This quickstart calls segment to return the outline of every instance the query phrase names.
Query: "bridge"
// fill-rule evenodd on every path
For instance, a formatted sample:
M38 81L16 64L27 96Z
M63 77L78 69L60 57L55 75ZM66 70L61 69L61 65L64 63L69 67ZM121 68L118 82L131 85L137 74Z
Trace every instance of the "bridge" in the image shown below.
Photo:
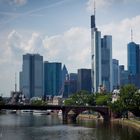
M68 120L75 121L76 121L76 117L81 113L84 111L91 110L97 112L99 112L106 121L110 120L111 116L110 109L108 107L104 106L72 106L56 105L38 105L40 106L36 105L0 105L0 111L1 109L12 110L62 110L62 112L63 122L67 122ZM73 114L69 114L70 111L73 111Z

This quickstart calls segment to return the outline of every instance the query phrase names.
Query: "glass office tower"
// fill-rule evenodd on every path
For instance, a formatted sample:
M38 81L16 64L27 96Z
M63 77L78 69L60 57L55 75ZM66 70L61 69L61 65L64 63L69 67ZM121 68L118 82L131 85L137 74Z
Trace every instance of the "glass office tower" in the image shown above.
M22 92L26 97L27 98L38 97L42 97L43 95L43 56L42 56L38 54L25 54L24 56L23 54L23 59L22 72L20 72L20 91L22 91Z
M53 96L57 96L62 94L62 64L57 62L46 62L48 61L44 62L44 93L45 97L49 95Z
M77 84L78 88L77 86L78 90L78 91L85 90L91 92L91 69L78 69L78 78L77 82L78 86Z
M140 49L138 44L134 43L135 42L130 42L127 46L127 53L128 51L127 55L128 53L127 59L128 57L128 69L129 73L131 73L133 75L140 73L139 64L140 66L139 54L140 56L139 51Z
M135 86L140 87L140 81L139 83L140 79L140 49L139 45L134 42L130 42L127 46L127 58L128 66L129 78L129 82L130 84L134 84Z
M96 28L95 21L95 15L92 15L91 18L91 59L92 67L91 71L92 83L92 92L98 92L98 89L101 84L101 32L97 30L99 29Z
M113 82L112 86L113 84L113 89L117 89L119 86L119 61L115 59L112 59L112 84Z
M107 92L111 92L113 88L112 87L112 36L108 35L105 35L101 40L101 77L103 88L104 86Z

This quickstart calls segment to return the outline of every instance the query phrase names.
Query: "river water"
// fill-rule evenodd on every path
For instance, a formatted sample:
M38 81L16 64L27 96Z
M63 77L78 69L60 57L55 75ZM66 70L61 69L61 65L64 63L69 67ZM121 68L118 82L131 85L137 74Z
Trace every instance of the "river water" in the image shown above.
M99 121L81 121L75 124L63 124L62 122L62 118L55 115L40 116L29 114L2 114L4 115L0 115L0 140L139 140L140 138L140 133L136 130L129 127L123 126L118 124L114 124L106 123Z

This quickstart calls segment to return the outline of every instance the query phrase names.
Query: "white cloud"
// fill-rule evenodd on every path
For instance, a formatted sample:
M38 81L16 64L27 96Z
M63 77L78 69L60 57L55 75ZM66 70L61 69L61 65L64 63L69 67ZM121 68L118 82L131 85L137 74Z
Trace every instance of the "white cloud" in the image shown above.
M78 68L82 68L82 67L86 68L87 66L89 69L90 65L90 32L89 30L85 28L75 27L76 28L72 28L62 34L45 38L43 42L46 50L46 59L52 61L59 61L66 65L70 71L71 72L76 72Z
M30 33L30 36L32 37L28 38L27 38L23 35L22 35L16 31L14 30L10 32L7 39L7 47L10 48L11 52L12 50L12 55L15 56L20 56L20 58L22 54L27 53L42 53L43 49L42 39L40 34L36 32Z
M91 56L90 33L90 29L86 28L78 27L73 27L61 34L56 35L52 36L48 36L42 37L39 33L35 32L27 34L26 35L20 32L20 33L14 30L9 33L5 42L7 42L0 46L1 57L0 62L0 71L1 75L7 75L5 76L1 76L0 79L4 83L8 80L8 84L9 90L13 88L14 78L14 73L20 71L22 64L22 54L27 53L39 53L44 56L44 60L49 61L57 61L61 62L66 65L70 73L71 72L75 72L79 68L90 68L91 66L91 62L90 60ZM120 60L120 64L127 64L127 43L130 42L130 31L132 27L134 34L134 40L136 43L140 43L140 29L139 22L140 24L140 16L138 16L131 18L127 18L117 23L113 22L111 23L98 28L102 33L102 35L109 34L113 36L113 58ZM7 89L7 85L1 84L0 85L0 89L5 89L8 90Z
M113 22L107 25L105 25L101 27L100 28L102 32L102 34L111 34L113 37L113 57L118 59L118 61L119 59L121 64L125 64L126 67L127 65L127 43L131 41L131 27L133 30L133 41L139 44L140 44L140 25L139 27L140 19L140 15L135 17L134 17L130 19L128 18L124 19L121 21L117 23L115 23Z
M26 36L21 33L19 33L15 30L12 30L7 36L7 38L3 38L1 41L0 51L1 53L0 66L0 82L0 92L1 92L5 95L3 96L8 96L10 95L10 91L14 89L14 77L16 71L17 73L21 70L22 64L22 55L28 52L29 53L42 53L43 49L42 41L41 36L37 33L34 32L29 34L31 37L27 39ZM37 51L39 50L40 52Z

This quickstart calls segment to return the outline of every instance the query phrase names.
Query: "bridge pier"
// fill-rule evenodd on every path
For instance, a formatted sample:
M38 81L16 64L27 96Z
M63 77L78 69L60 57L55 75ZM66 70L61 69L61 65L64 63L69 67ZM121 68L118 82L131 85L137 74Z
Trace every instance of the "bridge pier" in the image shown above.
M105 122L110 121L110 119L111 119L109 115L104 115L103 119L104 117L104 121L107 121Z
M62 110L62 117L63 123L67 123L67 119L68 115L66 111L64 110Z
M72 122L76 122L76 120L77 114L75 113L69 113L70 109L62 109L62 115L63 123Z

